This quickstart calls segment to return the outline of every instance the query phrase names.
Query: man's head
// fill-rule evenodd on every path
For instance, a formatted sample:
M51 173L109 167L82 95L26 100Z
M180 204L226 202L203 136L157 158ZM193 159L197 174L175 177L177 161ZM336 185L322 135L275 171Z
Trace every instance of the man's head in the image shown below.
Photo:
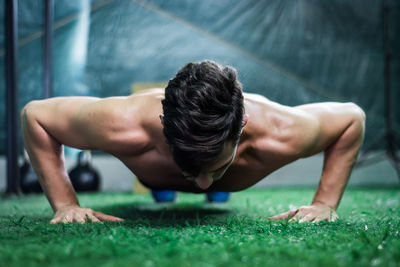
M169 83L165 90L165 98L162 102L163 106L163 132L170 147L175 162L181 169L184 176L196 182L198 186L204 189L209 187L212 182L220 178L233 160L244 122L244 112L242 87L237 78L236 70L231 67L223 67L213 61L205 61L198 63L190 63L183 67Z

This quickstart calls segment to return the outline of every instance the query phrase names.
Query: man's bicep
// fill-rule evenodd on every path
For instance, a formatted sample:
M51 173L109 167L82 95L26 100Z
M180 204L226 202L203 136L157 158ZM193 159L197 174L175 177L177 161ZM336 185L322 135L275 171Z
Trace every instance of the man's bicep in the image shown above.
M356 105L351 103L324 102L326 103L320 103L310 104L294 107L297 109L303 110L311 116L318 125L318 132L315 137L312 144L312 149L310 150L310 154L314 154L323 151L339 138L354 121L359 119L363 116L365 116L362 110Z
M95 121L91 122L89 118L92 114L81 114L86 110L90 112L87 107L100 100L98 98L88 97L60 97L31 102L26 107L40 126L45 130L45 132L61 144L82 149L92 149L92 144L93 136L91 136L92 131L87 130L95 126Z

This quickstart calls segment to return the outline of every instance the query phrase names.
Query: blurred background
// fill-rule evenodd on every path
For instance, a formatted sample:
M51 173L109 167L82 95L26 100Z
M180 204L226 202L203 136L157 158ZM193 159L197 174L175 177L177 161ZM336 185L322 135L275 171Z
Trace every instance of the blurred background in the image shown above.
M364 150L374 143L372 154L378 157L379 162L364 165L354 171L350 184L355 185L391 186L398 185L399 181L394 168L381 152L386 149L385 134L384 70L386 53L390 52L390 74L387 80L392 90L389 99L391 103L392 129L398 136L400 132L400 109L397 103L400 99L400 2L395 0L335 0L327 1L305 0L217 0L91 0L58 0L54 2L53 41L53 96L87 95L101 97L131 94L134 87L165 83L187 62L209 59L237 68L245 92L259 93L274 101L291 106L313 102L328 101L355 102L365 110L367 115L367 126ZM44 1L26 0L18 2L18 111L30 100L43 98L43 63ZM298 161L275 173L269 178L262 181L259 186L309 185L316 186L321 172L322 156L318 155L309 159ZM4 30L5 7L3 1L0 5L0 69L0 191L4 191L6 186L6 147L7 143ZM99 169L102 176L101 191L132 191L133 176L119 161L99 152L94 152L93 163ZM76 151L67 149L67 165L72 166L75 161ZM389 39L384 42L384 19L386 19ZM384 17L383 3L389 11ZM22 154L22 140L18 152Z

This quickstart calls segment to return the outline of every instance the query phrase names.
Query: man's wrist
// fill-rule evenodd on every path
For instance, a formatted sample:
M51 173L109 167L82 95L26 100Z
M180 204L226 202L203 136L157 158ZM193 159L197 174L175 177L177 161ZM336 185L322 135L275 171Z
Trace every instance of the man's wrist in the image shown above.
M321 205L326 206L333 210L334 211L336 211L336 207L337 209L336 205L334 205L330 204L325 201L317 200L313 200L311 205L317 206Z
M79 203L63 203L59 204L53 206L53 211L56 212L62 210L74 208L80 208L80 207Z

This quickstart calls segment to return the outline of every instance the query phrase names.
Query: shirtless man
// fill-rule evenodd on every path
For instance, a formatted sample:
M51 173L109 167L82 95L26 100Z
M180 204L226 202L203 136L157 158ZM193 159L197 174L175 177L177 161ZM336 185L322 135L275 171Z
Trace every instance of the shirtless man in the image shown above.
M319 103L290 107L273 102L260 95L243 93L234 68L221 66L214 62L206 61L198 63L190 63L183 67L169 83L166 89L154 89L125 97L111 97L102 99L93 97L61 97L27 103L21 113L22 132L25 146L43 189L54 211L51 223L96 221L118 221L123 219L80 207L64 165L63 145L82 149L101 150L118 158L151 189L168 189L187 192L202 193L217 191L231 192L246 189L281 167L298 159L324 151L324 162L321 180L311 205L274 216L269 219L285 219L290 217L301 222L334 221L337 217L336 211L362 143L364 133L365 113L354 103Z

